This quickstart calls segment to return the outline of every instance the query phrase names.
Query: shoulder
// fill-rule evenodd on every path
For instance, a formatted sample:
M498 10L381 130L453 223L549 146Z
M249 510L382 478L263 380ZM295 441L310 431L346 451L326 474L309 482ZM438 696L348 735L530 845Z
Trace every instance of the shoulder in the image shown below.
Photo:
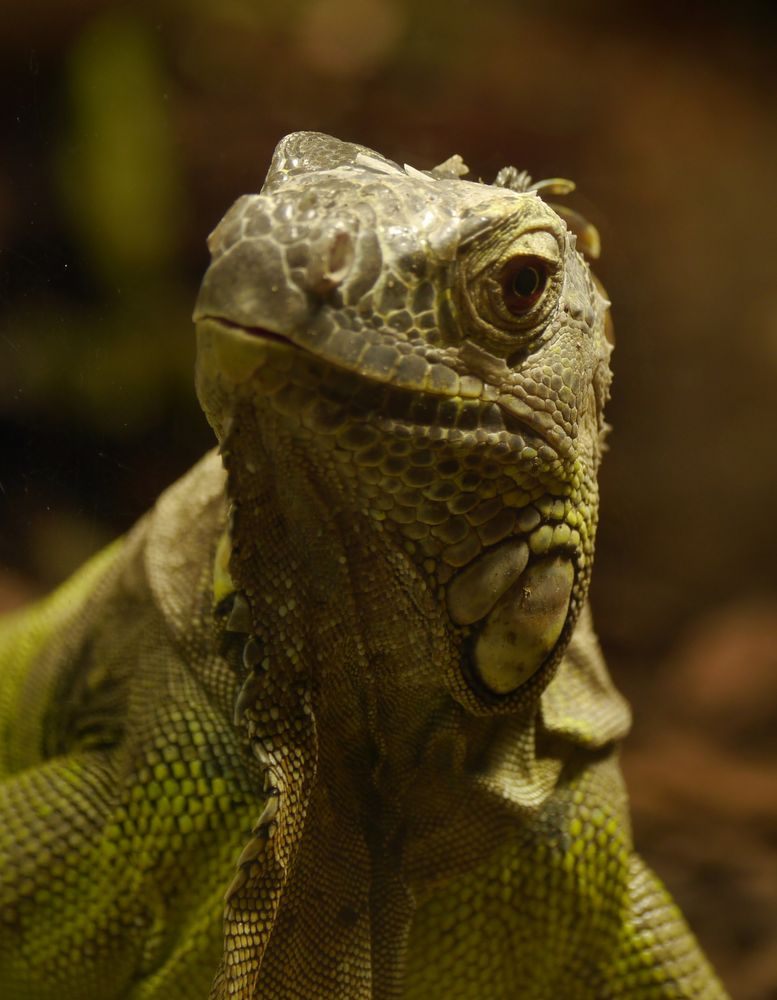
M225 475L220 458L215 451L211 451L180 479L164 492L141 524L144 535L143 546L143 562L147 579L156 603L176 637L181 639L193 621L201 619L205 605L210 608L215 552L226 521Z

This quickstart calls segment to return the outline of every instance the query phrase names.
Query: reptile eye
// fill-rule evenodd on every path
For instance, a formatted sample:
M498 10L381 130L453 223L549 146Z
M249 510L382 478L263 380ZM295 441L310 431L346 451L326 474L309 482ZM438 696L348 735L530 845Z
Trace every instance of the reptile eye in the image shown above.
M546 287L549 277L547 264L539 258L529 258L522 256L507 262L500 275L500 284L503 301L508 311L514 315L521 316L529 312L541 297Z

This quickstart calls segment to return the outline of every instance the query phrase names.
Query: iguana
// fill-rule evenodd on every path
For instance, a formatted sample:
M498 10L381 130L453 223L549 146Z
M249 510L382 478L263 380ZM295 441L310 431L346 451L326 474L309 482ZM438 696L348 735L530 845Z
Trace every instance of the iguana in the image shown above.
M212 260L196 303L198 393L220 446L166 493L138 525L48 598L4 623L0 651L0 992L8 1000L222 1000L400 1000L568 1000L720 998L726 995L667 893L634 851L616 746L629 727L629 709L608 678L586 604L598 508L596 484L609 383L608 303L579 248L595 251L595 232L570 211L545 202L570 186L505 169L493 185L469 181L459 156L430 171L404 168L362 146L299 132L280 142L261 193L240 198L210 237Z

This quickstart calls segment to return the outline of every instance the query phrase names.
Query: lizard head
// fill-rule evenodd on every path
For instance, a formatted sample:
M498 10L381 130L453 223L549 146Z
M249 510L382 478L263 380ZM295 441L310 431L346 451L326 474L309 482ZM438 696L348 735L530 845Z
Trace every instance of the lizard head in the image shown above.
M598 504L596 478L604 432L603 407L610 383L607 304L568 224L573 216L546 203L525 175L503 170L496 186L471 182L457 156L429 173L398 165L367 149L317 134L297 132L280 142L261 193L239 198L210 237L212 260L197 301L198 391L206 414L227 451L236 428L255 418L260 435L277 426L334 493L349 500L412 561L445 611L461 657L446 681L455 696L475 711L508 711L545 685L564 649L588 590ZM564 185L552 181L544 188L558 194Z

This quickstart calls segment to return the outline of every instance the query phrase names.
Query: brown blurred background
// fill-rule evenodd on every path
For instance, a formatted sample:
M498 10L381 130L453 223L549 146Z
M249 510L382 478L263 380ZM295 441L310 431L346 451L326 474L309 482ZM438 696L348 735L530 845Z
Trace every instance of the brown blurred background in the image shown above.
M574 203L600 227L605 251L598 270L613 300L617 335L611 447L603 474L603 514L593 595L598 626L614 675L636 706L635 732L623 754L633 796L636 843L669 883L737 1000L777 998L777 534L771 521L777 502L777 58L777 6L656 1L652 3L411 0L135 0L4 0L0 22L0 604L9 608L55 585L94 549L128 526L212 441L192 390L193 339L189 316L198 280L206 264L205 237L234 197L259 188L276 140L291 129L318 129L374 147L400 161L427 168L457 151L485 179L510 162L537 176L570 175L580 186Z

